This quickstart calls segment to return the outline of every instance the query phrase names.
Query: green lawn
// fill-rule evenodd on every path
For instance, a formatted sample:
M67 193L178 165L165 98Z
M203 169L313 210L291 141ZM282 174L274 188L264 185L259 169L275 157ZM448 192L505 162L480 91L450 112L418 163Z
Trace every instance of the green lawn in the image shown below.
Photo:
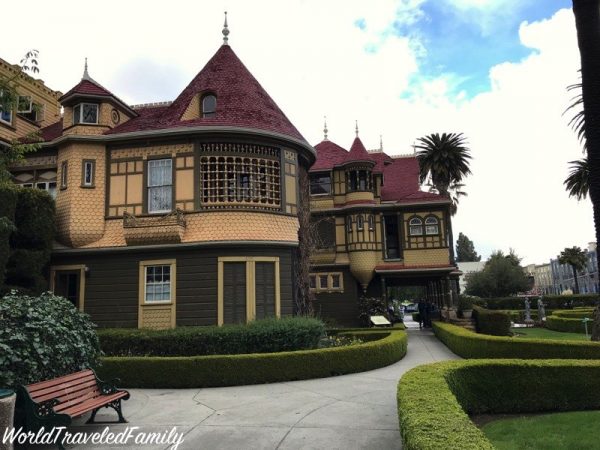
M598 438L597 425L600 421L600 411L577 411L575 412L558 413L498 420L484 425L482 430L495 447L500 450L515 450L519 449L538 450L584 450L600 449L600 442Z
M551 330L544 328L512 328L511 330L515 335L516 338L524 338L547 339L570 340L590 340L590 336L586 338L585 334L573 333L559 332ZM591 325L590 327L590 333L591 331Z

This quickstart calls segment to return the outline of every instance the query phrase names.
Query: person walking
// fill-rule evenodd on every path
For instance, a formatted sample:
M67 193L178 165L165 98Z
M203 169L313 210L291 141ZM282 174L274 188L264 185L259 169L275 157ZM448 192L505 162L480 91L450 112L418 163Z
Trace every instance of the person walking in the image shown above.
M425 323L425 320L427 312L427 304L424 299L421 298L418 303L418 310L419 324L419 328L422 329Z

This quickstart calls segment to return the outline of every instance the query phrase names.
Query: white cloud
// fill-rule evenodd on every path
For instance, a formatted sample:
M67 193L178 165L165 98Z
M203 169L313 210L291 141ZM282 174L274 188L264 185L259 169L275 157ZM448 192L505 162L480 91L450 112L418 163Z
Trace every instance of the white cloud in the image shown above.
M377 148L381 132L386 152L409 153L414 139L427 133L449 131L465 132L473 152L473 176L467 180L468 197L463 200L454 224L455 234L466 233L485 254L492 249L513 247L529 262L543 262L566 246L583 245L594 237L590 203L569 200L561 184L567 173L566 162L581 157L579 146L562 113L571 98L564 88L577 80L579 63L572 13L565 9L546 21L522 24L519 35L522 43L536 51L521 62L500 64L490 70L492 90L470 99L450 94L457 81L449 75L423 80L411 100L401 97L419 76L419 57L414 38L397 37L388 32L398 17L408 26L420 13L420 0L370 2L337 0L324 2L313 0L243 2L239 0L209 2L165 1L128 2L108 0L91 12L74 1L48 2L42 1L13 2L3 7L9 17L28 17L28 33L23 33L21 21L5 21L3 33L18 37L2 47L0 57L15 63L30 48L40 49L41 76L50 87L66 91L80 80L85 55L90 58L90 75L128 102L137 103L172 99L197 73L221 44L222 10L229 8L230 45L308 140L315 145L322 138L323 114L327 114L331 139L348 148L354 136L354 119L359 119L360 135L368 148ZM455 5L483 10L487 3L475 0L454 0ZM366 30L360 30L354 23L363 17ZM379 48L375 54L364 50L375 43Z

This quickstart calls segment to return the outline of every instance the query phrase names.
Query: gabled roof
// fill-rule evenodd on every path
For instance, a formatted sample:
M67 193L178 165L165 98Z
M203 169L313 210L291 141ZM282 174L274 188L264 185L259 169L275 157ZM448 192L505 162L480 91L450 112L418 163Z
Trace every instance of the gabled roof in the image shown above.
M440 195L420 190L419 177L419 164L415 156L392 157L382 151L368 152L358 137L353 140L352 148L348 151L331 141L325 140L314 146L317 153L317 159L309 171L316 172L330 170L353 161L371 161L375 163L374 172L383 173L384 183L382 187L381 200L404 203L442 201L446 200Z
M62 96L58 101L63 101L63 99L67 99L75 94L105 96L110 97L114 95L109 91L97 83L91 80L87 79L82 79L79 83Z
M41 139L45 142L49 142L61 136L63 131L63 119L61 119L53 124L52 124L45 127L40 130Z
M107 132L109 134L148 130L153 130L192 126L216 126L248 128L278 133L306 142L303 137L228 45L222 45L216 53L169 107L161 109L159 114L156 110L151 119L143 114ZM206 93L214 94L217 98L216 116L182 121L181 118L195 96Z

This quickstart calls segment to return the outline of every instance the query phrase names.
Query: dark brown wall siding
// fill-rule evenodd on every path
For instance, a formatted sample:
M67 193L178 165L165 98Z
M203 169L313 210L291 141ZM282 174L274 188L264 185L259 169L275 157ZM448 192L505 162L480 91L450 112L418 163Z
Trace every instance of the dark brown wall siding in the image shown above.
M347 269L340 270L336 269L332 271L343 273L344 293L321 293L317 294L314 304L314 310L316 315L324 320L333 322L333 325L350 326L355 326L359 325L358 314L358 300L362 292L358 288L358 284L353 276ZM314 268L310 271L317 272L327 272L328 268Z
M246 246L235 248L204 248L103 253L80 255L54 254L51 265L85 264L89 270L86 280L85 311L99 327L127 327L136 328L138 324L138 288L139 262L144 260L177 259L177 326L217 325L217 287L218 279L217 262L219 256L278 256L280 260L281 316L293 315L292 272L292 248L271 246L267 248Z

